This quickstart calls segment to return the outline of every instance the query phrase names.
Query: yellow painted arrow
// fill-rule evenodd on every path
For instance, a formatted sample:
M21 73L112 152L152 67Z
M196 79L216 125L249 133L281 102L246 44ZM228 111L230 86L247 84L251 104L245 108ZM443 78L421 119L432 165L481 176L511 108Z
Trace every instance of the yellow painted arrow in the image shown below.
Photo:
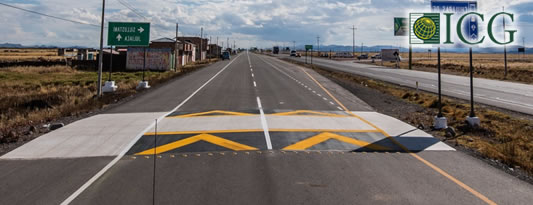
M284 112L272 114L272 115L279 116L299 115L310 115L319 116L336 117L347 117L349 116L341 115L337 114L320 112L307 110L295 110L297 111Z
M209 116L213 116L213 114L218 115L227 116L225 115L242 116L253 116L254 114L240 112L236 112L219 110L214 110L212 111L211 111L196 113L182 115L176 116L166 117L169 118L177 118L196 117Z
M373 144L363 141L343 136L327 132L325 132L315 136L305 139L296 143L283 148L283 150L305 150L313 146L323 142L330 139L334 139L347 143L380 151L385 151L390 150L392 149L379 145Z
M233 141L229 140L223 138L208 134L200 134L194 136L177 141L167 144L163 145L134 154L137 155L153 155L154 151L158 151L154 154L159 154L191 144L192 144L201 140L220 146L236 151L247 150L257 150L257 148L238 143Z

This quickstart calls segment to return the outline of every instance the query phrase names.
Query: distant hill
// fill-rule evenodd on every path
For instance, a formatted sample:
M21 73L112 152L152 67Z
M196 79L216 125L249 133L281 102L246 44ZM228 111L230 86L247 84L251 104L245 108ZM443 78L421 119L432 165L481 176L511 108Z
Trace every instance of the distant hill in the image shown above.
M20 44L2 43L4 44L0 44L0 48L24 48L24 46Z
M49 45L35 45L25 46L21 44L7 43L2 43L4 44L0 44L0 48L50 48L48 49L56 48L60 48L59 46ZM66 48L86 48L88 47L80 46L71 46L67 47L63 47Z

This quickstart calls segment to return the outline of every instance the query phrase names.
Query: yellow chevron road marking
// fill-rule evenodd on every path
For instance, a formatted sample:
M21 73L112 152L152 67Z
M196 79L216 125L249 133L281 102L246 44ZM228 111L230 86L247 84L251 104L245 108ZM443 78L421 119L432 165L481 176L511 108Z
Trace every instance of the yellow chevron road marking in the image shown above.
M192 144L201 140L220 146L236 151L247 150L257 150L257 148L238 143L233 141L229 140L223 138L208 134L200 134L194 136L163 145L134 154L137 155L150 155L163 153L168 151Z
M391 150L391 149L383 146L369 143L364 141L351 138L331 133L327 132L325 132L320 134L303 140L296 143L283 148L283 150L305 150L313 146L321 143L325 141L330 139L334 139L347 143L376 150L382 151Z
M254 114L238 112L227 111L219 110L214 110L212 111L211 111L196 113L181 115L177 116L165 117L168 118L179 118L194 117L213 116L253 116Z

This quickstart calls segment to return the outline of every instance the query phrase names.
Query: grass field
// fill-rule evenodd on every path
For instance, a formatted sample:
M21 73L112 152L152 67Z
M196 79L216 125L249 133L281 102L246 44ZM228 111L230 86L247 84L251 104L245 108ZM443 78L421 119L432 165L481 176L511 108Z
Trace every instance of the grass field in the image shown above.
M97 109L103 108L120 99L137 93L136 87L142 76L142 72L114 72L112 78L118 85L118 91L112 94L105 94L102 99L95 98L97 74L96 72L81 71L65 66L53 66L51 67L9 67L0 69L0 115L0 143L11 142L19 140L19 136L26 132L28 126L38 125L58 119L62 117L75 116ZM183 72L179 73L171 71L163 72L146 72L146 78L152 86L159 84L174 77L203 66L202 64L183 66ZM103 81L107 80L108 73L103 73Z
M66 57L62 56L58 56L58 54L57 49L33 49L29 48L19 49L3 48L1 49L0 50L0 62L26 61L35 61L40 59L49 60L56 60L63 59Z

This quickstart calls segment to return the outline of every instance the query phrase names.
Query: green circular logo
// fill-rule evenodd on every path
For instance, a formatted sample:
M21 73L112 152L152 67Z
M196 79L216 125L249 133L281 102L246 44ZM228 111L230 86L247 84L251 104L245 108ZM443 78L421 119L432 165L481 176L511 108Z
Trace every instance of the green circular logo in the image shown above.
M430 18L426 17L422 17L418 19L417 19L414 24L414 32L415 36L422 40L428 40L432 38L436 33L436 25L434 21Z

